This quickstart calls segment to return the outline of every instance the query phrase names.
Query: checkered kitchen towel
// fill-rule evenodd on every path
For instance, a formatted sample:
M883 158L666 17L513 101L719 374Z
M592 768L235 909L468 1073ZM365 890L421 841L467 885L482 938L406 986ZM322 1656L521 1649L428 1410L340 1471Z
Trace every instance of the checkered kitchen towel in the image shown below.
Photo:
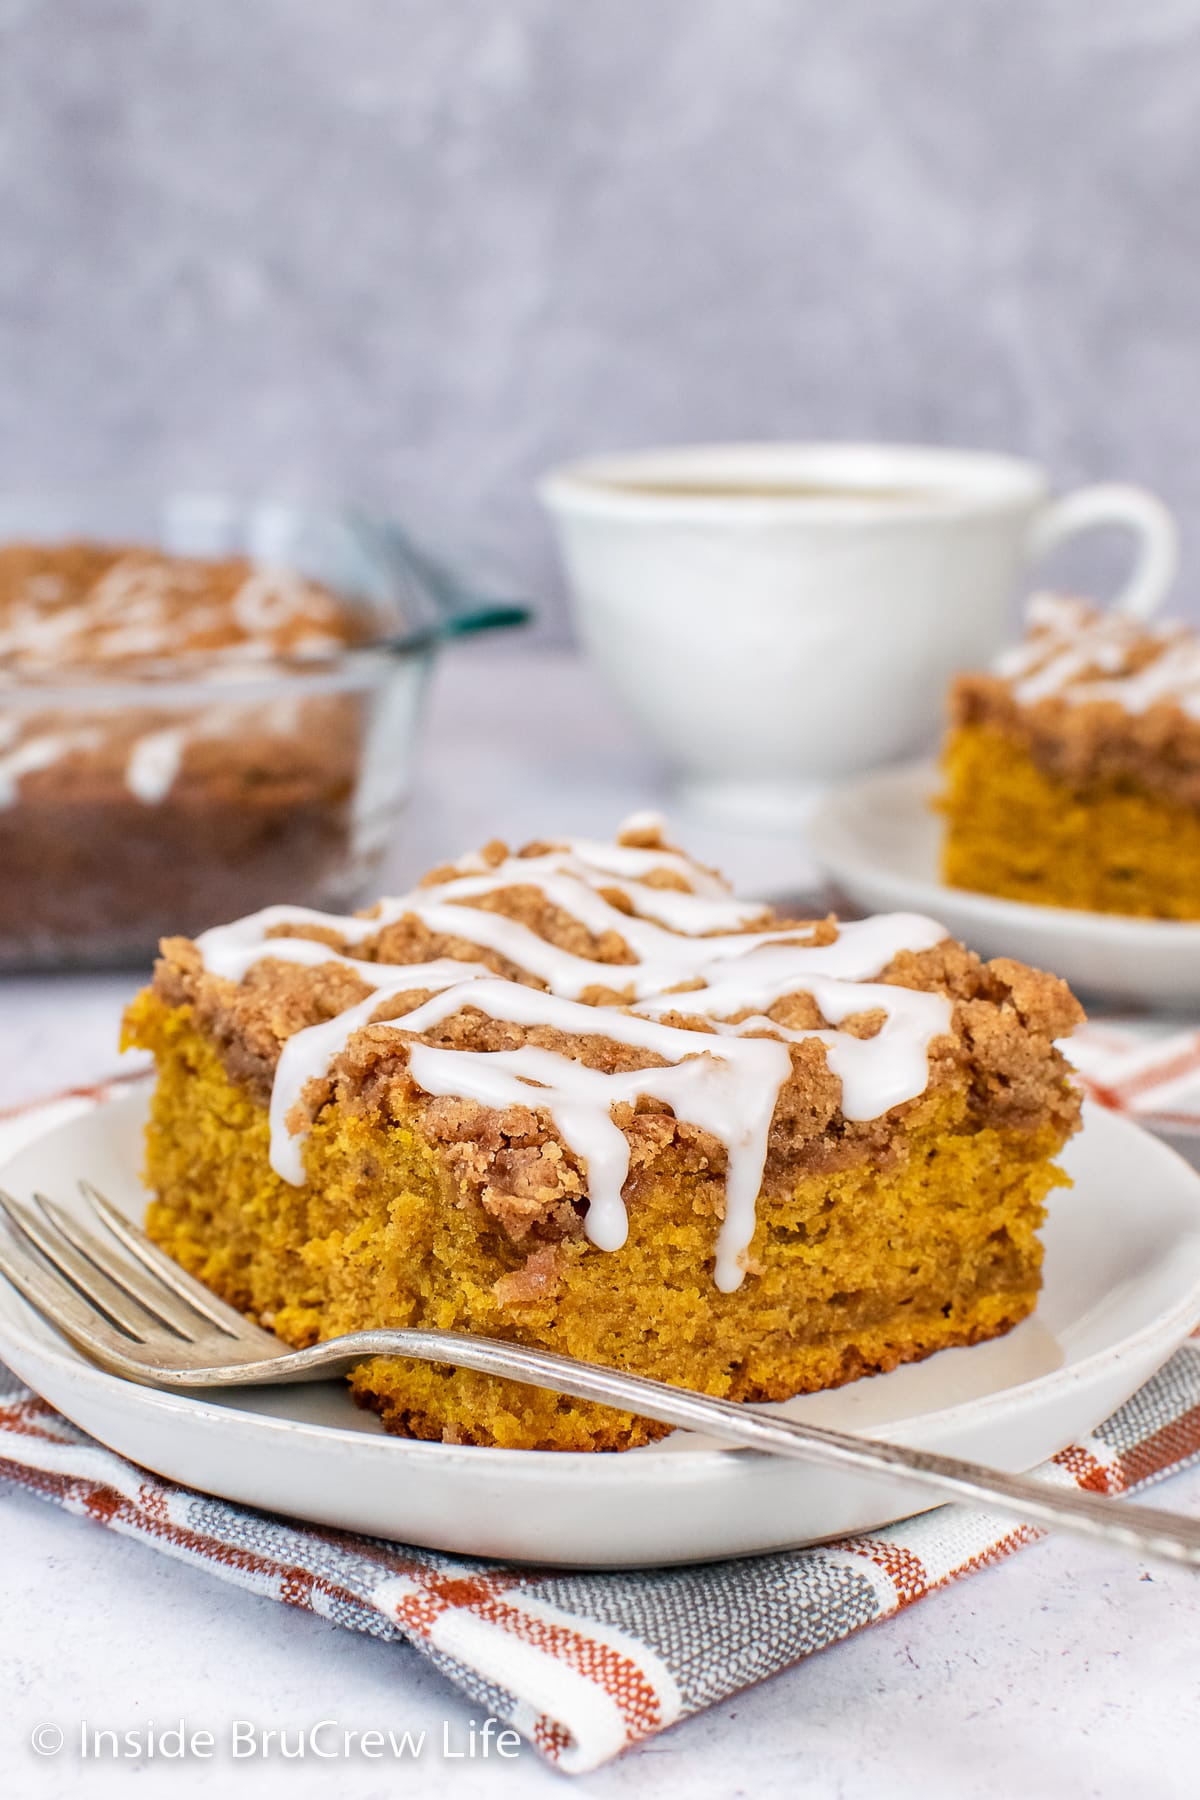
M711 1565L640 1572L579 1573L518 1569L327 1530L226 1503L153 1476L99 1445L0 1370L0 1477L233 1583L378 1637L408 1640L488 1714L512 1724L562 1771L590 1771L635 1743L875 1621L885 1619L952 1579L985 1567L1037 1538L1039 1531L1000 1515L955 1504L832 1546ZM1150 1382L1084 1442L1064 1450L1040 1471L1048 1482L1117 1494L1138 1489L1200 1457L1200 1343L1186 1344ZM1200 1035L1145 1025L1092 1025L1075 1043L1086 1083L1101 1102L1177 1132L1200 1131ZM105 1090L90 1090L5 1124L6 1147L77 1108L95 1104Z

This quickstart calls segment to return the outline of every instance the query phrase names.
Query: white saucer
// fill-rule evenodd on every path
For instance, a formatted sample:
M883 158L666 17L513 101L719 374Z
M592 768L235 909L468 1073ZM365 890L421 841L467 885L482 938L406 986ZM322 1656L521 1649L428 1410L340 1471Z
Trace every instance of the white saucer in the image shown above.
M1176 1008L1200 1005L1200 924L1135 918L1050 907L997 898L948 886L938 876L941 823L929 805L940 784L935 763L924 761L866 774L833 791L810 818L806 839L812 854L856 906L867 912L901 910L928 913L983 956L1008 955L1057 973L1083 994L1125 1004Z
M886 1523L930 1504L901 1485L713 1447L685 1434L626 1454L591 1456L458 1447L387 1437L339 1383L238 1391L223 1399L156 1392L102 1373L71 1348L0 1279L0 1358L64 1414L110 1447L165 1476L224 1498L338 1527L446 1550L560 1566L660 1565L789 1547ZM1005 1338L787 1404L788 1413L1016 1469L1030 1468L1094 1427L1149 1377L1200 1319L1200 1177L1169 1149L1122 1119L1093 1110L1065 1158L1077 1185L1053 1196L1046 1232L1046 1284L1038 1313ZM86 1174L133 1216L145 1207L138 1176L146 1097L138 1092L62 1122L7 1160L2 1184L23 1198L38 1187L71 1208L77 1175ZM11 1127L0 1127L0 1157L17 1147Z

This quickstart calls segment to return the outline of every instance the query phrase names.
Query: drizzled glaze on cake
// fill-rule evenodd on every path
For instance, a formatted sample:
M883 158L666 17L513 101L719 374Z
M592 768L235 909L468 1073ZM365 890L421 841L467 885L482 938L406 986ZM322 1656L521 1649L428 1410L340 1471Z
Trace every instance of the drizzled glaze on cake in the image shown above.
M244 558L198 559L153 550L80 541L61 545L11 544L0 546L0 663L11 677L101 666L112 669L143 659L201 656L222 661L260 660L279 655L319 656L337 650L359 633L345 605L328 590L286 569L257 565Z
M992 672L1009 684L1019 705L1030 706L1051 698L1073 706L1102 702L1115 703L1128 713L1140 716L1162 702L1175 705L1191 719L1200 720L1200 638L1181 624L1151 629L1118 613L1099 611L1078 600L1053 594L1035 595L1028 608L1028 637L997 659Z
M871 1120L925 1092L932 1041L950 1031L952 1007L948 996L875 981L902 952L930 950L946 938L943 927L919 915L895 914L828 929L801 924L754 930L771 916L767 906L736 900L720 878L662 844L657 822L639 816L614 846L574 840L514 856L468 858L408 894L381 902L371 916L349 918L278 906L203 935L196 945L210 974L238 983L263 960L343 967L371 992L331 1018L291 1034L278 1057L271 1100L271 1159L276 1172L295 1185L303 1182L304 1095L365 1025L399 1034L413 1082L429 1094L465 1098L496 1109L516 1104L543 1111L586 1169L589 1202L584 1229L599 1249L619 1249L628 1231L622 1191L629 1172L629 1143L612 1118L614 1107L650 1098L719 1142L726 1151L725 1215L716 1246L715 1284L731 1292L743 1278L775 1106L792 1069L790 1043L821 1043L849 1120ZM504 1050L449 1047L421 1040L456 1015L467 1013L583 1039L601 1039L654 1059L645 1066L607 1070L532 1043ZM336 943L365 950L401 920L500 958L521 976L503 980L491 966L450 958L402 964L349 954ZM624 958L604 960L565 949L517 919L477 903L518 890L534 890L543 903ZM809 996L824 1023L799 1030L771 1019L768 1008L796 994ZM427 997L397 1018L375 1020L382 1003L410 993ZM595 989L624 996L625 1005L581 1003Z
M57 676L70 680L118 677L141 666L182 663L200 690L261 670L276 658L313 662L336 653L363 635L363 624L333 592L286 569L260 566L240 557L208 560L83 541L58 545L14 544L0 546L0 689ZM0 808L16 804L23 778L105 750L123 757L125 790L145 806L159 806L171 793L189 748L220 739L234 740L247 731L247 706L233 688L225 703L156 709L153 688L147 684L136 704L93 715L85 728L53 709L51 689L46 710L29 708L0 723ZM289 699L254 705L254 730L284 739L297 730L295 703Z

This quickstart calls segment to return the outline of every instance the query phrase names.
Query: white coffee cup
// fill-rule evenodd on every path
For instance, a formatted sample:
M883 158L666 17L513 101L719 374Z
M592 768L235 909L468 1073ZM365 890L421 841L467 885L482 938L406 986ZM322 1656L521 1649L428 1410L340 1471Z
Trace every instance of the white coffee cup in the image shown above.
M1156 497L1137 487L1105 483L1051 499L1046 474L1033 462L989 453L904 446L812 443L696 446L598 457L551 470L539 494L556 522L581 640L613 688L677 773L686 801L711 814L748 824L785 823L802 816L821 784L906 754L936 733L950 676L989 661L1018 628L1014 601L1042 556L1072 536L1095 527L1122 526L1138 539L1134 571L1113 605L1143 619L1159 605L1176 572L1177 546L1173 517Z

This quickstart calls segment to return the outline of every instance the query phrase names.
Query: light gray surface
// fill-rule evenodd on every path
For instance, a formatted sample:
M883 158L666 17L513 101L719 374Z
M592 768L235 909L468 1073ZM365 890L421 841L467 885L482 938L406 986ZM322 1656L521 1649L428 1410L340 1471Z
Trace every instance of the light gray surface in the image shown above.
M484 563L547 601L546 630L562 633L550 541L529 493L534 472L562 454L639 442L734 436L871 435L1016 448L1046 459L1061 482L1115 476L1146 480L1183 512L1186 575L1197 548L1200 487L1200 214L1194 195L1200 145L1200 0L692 0L487 0L0 0L0 484L121 477L375 494L443 543L474 542Z
M246 1795L268 1800L335 1794L353 1800L408 1794L462 1800L513 1794L759 1800L1122 1800L1129 1795L1194 1800L1197 1735L1195 1646L1200 1636L1200 1578L1054 1539L1031 1548L678 1727L573 1788L526 1751L513 1763L441 1760L443 1722L459 1745L473 1710L409 1648L353 1636L321 1620L238 1591L16 1491L0 1492L0 1769L19 1800ZM498 830L517 839L557 830L608 832L623 813L662 798L653 774L623 743L619 723L584 667L554 654L493 660L481 646L447 662L439 678L418 798L394 864L397 881ZM76 1734L82 1717L97 1729L176 1724L227 1734L233 1719L295 1731L332 1717L347 1728L428 1731L430 1749L417 1764L278 1760L80 1763L75 1747L40 1761L28 1745L33 1727L49 1722ZM0 1103L111 1071L117 1015L134 978L104 977L0 983ZM797 844L704 833L679 820L689 846L727 866L745 888L802 887L811 872ZM1197 1513L1200 1469L1158 1487L1152 1502Z

